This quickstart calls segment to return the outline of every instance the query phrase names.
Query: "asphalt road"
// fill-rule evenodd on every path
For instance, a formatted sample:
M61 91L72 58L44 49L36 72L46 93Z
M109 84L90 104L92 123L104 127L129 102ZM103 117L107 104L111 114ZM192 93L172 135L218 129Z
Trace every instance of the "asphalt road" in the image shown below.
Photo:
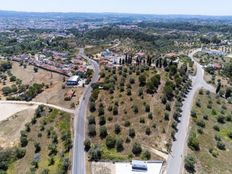
M89 99L91 95L92 87L91 89L91 84L97 82L99 77L99 71L100 73L99 65L93 60L84 55L84 49L80 49L80 51L79 55L83 57L85 59L90 63L91 63L94 69L94 73L92 79L90 83L85 90L84 93L81 98L79 107L75 109L74 128L74 136L73 151L72 170L72 174L84 174L86 173L85 156L84 146L85 134L85 125L86 117L88 106Z
M183 104L182 111L183 109L182 116L180 119L181 122L178 124L177 129L178 127L178 131L176 134L176 141L173 142L171 151L168 158L167 163L167 174L180 174L183 172L184 164L184 153L187 143L187 138L190 119L190 115L192 108L194 97L197 91L202 88L210 91L214 93L215 93L215 88L212 86L206 83L203 77L204 77L204 70L200 64L196 62L193 58L193 55L197 52L201 50L202 49L197 49L195 50L189 54L189 57L194 61L197 68L197 71L195 76L191 77L192 81L192 88L190 92L188 94Z

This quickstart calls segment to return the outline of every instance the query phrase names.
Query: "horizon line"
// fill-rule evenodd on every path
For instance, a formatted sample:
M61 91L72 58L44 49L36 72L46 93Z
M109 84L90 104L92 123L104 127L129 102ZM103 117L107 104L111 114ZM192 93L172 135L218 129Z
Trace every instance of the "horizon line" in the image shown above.
M166 13L167 14L162 13L158 14L159 13L144 13L122 12L91 12L73 11L30 11L12 10L4 10L0 9L0 12L8 12L25 13L41 13L39 14L46 13L59 13L63 14L74 13L81 14L79 13L88 14L117 14L134 15L142 15L165 16L170 16L168 15L175 16L191 16L208 17L232 17L232 15L216 15L206 14L208 15L200 14L188 14Z

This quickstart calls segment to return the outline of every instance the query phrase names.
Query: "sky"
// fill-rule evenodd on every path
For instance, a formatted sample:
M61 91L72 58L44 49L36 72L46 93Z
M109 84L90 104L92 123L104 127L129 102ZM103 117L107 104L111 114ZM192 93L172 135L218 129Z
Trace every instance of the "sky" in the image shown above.
M37 12L114 12L127 13L150 14L179 14L202 15L215 15L217 16L228 15L232 16L232 0L0 0L0 10L20 11Z

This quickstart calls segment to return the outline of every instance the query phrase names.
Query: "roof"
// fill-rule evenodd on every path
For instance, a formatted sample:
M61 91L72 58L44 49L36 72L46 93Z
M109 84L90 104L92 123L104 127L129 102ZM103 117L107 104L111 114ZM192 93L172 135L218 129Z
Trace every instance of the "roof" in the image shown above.
M139 171L136 171L132 170L132 165L129 163L115 163L116 167L116 169L115 173L118 174L160 174L161 172L162 167L163 163L162 161L147 161L149 162L145 162L147 166L147 170L142 171L142 170L138 172Z
M79 80L79 76L75 75L77 76L72 76L67 80L70 81L78 81Z
M145 168L147 168L147 165L144 161L132 160L132 167Z

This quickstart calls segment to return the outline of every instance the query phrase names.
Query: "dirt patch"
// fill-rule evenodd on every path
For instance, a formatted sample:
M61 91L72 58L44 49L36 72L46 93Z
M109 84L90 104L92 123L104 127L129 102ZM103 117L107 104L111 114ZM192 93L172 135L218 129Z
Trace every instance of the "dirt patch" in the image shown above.
M101 163L92 162L91 166L92 172L92 174L114 174L116 173L115 169L115 165L113 163L107 162L99 162Z
M20 66L18 62L13 62L12 65L12 74L13 74L18 78L22 80L23 84L44 83L48 88L46 89L40 94L33 99L33 101L47 103L56 105L68 108L70 108L71 104L74 103L78 106L78 101L84 90L85 89L81 87L71 88L67 88L63 89L62 87L64 83L64 79L68 78L56 73L54 73L41 69L40 68L36 74L34 71L34 67L32 66L28 66L24 70L24 67ZM65 94L70 90L74 90L75 92L75 96L69 101L65 101L64 98Z
M0 148L7 148L14 147L17 143L18 145L20 135L20 131L23 130L26 123L29 122L34 114L35 111L36 110L31 107L30 109L27 109L17 113L12 116L6 120L1 122L0 123ZM12 108L14 108L13 106Z
M37 106L22 105L6 104L0 104L0 122L7 119L13 115L21 111L28 109L35 109L36 107Z

